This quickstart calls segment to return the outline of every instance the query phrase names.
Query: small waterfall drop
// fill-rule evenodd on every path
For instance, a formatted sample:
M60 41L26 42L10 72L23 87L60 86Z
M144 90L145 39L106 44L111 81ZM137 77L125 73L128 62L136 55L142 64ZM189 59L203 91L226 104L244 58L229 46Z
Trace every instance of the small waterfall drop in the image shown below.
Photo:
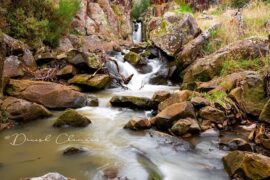
M119 76L119 73L125 77L127 78L128 77L132 75L134 75L133 76L129 83L126 85L129 89L134 90L138 90L142 88L146 85L149 84L151 77L159 71L160 71L163 65L160 61L159 59L147 59L149 67L150 65L151 70L150 72L143 74L144 73L139 73L135 67L128 62L126 61L124 61L124 55L120 54L122 53L118 53L111 57L116 62L117 62L119 70L119 72L118 74L117 69L116 64L111 61L108 62L107 67L107 68L111 70L110 74L117 75Z
M142 42L142 23L140 22L134 22L133 25L133 43L136 43L134 44Z

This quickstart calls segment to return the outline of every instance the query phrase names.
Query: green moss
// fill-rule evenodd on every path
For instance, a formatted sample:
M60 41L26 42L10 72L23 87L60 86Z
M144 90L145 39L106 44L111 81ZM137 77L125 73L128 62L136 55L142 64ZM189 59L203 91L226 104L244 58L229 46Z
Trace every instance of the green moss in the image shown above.
M257 71L264 67L265 66L265 62L261 59L263 58L259 58L255 59L245 59L235 60L229 59L225 61L224 62L221 70L220 75L223 76L239 71L246 70L252 70Z
M246 101L248 102L255 103L254 106L256 103L257 108L262 109L267 101L267 95L264 89L264 87L263 83L257 83L255 86L246 88L245 89L243 96L244 96Z
M229 99L227 93L221 90L216 90L218 91L215 91L207 93L203 93L202 96L204 97L213 104L216 103L221 104L219 105L225 106L226 104L227 103L231 101L230 97Z
M91 121L87 118L83 116L74 110L72 109L68 109L57 119L53 126L56 127L68 126L75 127L84 127L91 123Z
M114 12L117 16L122 16L122 12L121 11L117 5L113 3L111 3L111 7Z

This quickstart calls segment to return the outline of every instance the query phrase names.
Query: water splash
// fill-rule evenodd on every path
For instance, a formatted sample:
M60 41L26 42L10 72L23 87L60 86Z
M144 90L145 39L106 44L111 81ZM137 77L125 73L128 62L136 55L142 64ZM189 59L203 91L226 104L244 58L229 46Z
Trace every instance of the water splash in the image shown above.
M133 42L136 44L142 42L142 23L140 22L134 22L133 27Z

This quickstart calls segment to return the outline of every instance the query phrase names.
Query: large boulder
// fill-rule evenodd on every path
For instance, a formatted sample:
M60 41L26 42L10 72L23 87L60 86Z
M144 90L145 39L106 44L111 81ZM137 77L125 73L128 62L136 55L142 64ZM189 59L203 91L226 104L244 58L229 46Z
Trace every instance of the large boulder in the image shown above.
M39 81L23 80L10 80L6 90L6 93L10 95L43 105L48 108L77 108L87 106L87 105L92 106L98 106L98 101L96 97L90 96L86 94L81 93L74 90L71 87L63 85L50 82Z
M64 126L73 127L84 127L88 126L91 122L88 118L80 114L76 111L72 109L67 109L63 114L59 116L53 125L55 127L66 127Z
M188 101L188 100L193 94L193 92L188 90L185 90L181 91L176 91L168 98L160 103L158 107L158 110L161 111L167 107L173 104L182 102L187 101Z
M144 97L128 96L115 96L111 98L110 102L112 106L119 107L131 108L147 110L152 109L156 109L157 107L157 103L153 101L149 98Z
M153 18L149 23L150 40L158 47L162 50L168 55L170 56L174 56L181 48L191 40L195 38L201 31L198 26L195 19L194 18L191 14L186 14L171 12L166 12L163 17Z
M250 74L245 78L238 82L238 87L237 87L230 92L230 97L232 97L237 103L242 110L248 114L250 114L257 117L261 114L262 110L268 99L266 92L265 93L264 82L263 77L262 77L258 74Z
M46 108L41 105L27 101L22 99L18 99L13 97L7 97L3 102L1 107L6 113L9 119L16 121L25 123L31 121L51 116L52 115Z
M105 87L110 81L110 79L109 75L105 74L98 74L94 75L84 74L79 74L81 75L76 75L71 79L68 81L70 84L81 85L91 88L96 89L101 89Z
M266 156L249 152L233 151L223 158L223 161L225 169L228 173L231 176L235 175L238 173L243 173L245 177L243 178L252 179L269 179L270 177L270 158Z
M206 82L212 79L216 76L220 74L223 67L223 63L228 59L234 57L239 60L244 59L257 58L265 55L269 53L269 41L265 39L257 38L248 38L250 39L241 40L233 43L221 49L214 53L202 58L198 59L186 69L183 73L183 83L182 88L194 88L197 81Z
M266 104L264 106L259 117L259 120L262 121L269 123L270 123L270 100L268 100Z
M183 102L179 103L176 103L171 105L167 107L159 113L157 115L154 119L155 124L158 129L163 130L165 130L170 129L174 121L176 121L180 119L189 118L187 117L193 118L195 119L196 117L193 105L189 102Z

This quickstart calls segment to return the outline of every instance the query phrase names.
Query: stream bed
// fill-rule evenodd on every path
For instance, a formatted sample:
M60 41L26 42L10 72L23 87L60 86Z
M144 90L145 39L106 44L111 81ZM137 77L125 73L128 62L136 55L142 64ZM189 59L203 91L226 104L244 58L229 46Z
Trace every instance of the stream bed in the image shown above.
M124 125L132 118L137 117L150 117L151 111L136 111L129 109L111 107L109 103L110 98L115 95L126 95L150 97L157 91L161 90L172 91L179 89L179 86L159 85L150 85L149 80L154 73L161 71L163 67L158 59L150 60L149 64L152 70L145 74L139 73L133 66L128 63L123 61L123 55L117 54L113 57L117 60L121 72L126 76L133 74L133 77L127 86L128 90L121 88L113 88L94 93L99 99L99 107L86 107L76 110L87 117L93 122L87 128L63 129L57 129L52 126L55 120L62 112L56 110L53 117L36 121L0 133L0 145L1 149L0 162L0 180L16 180L26 177L34 177L43 175L49 172L57 172L62 174L67 177L75 178L78 180L104 180L104 171L116 173L119 180L156 180L160 179L169 180L178 180L182 179L195 180L221 180L229 179L227 174L225 173L221 159L226 153L217 148L218 136L216 132L208 132L202 133L200 137L193 138L188 141L193 145L191 149L186 148L178 143L176 136L172 139L159 136L155 131L146 131L136 132L124 129ZM87 152L68 156L62 154L66 148L71 146L87 148ZM113 69L113 64L108 65Z

